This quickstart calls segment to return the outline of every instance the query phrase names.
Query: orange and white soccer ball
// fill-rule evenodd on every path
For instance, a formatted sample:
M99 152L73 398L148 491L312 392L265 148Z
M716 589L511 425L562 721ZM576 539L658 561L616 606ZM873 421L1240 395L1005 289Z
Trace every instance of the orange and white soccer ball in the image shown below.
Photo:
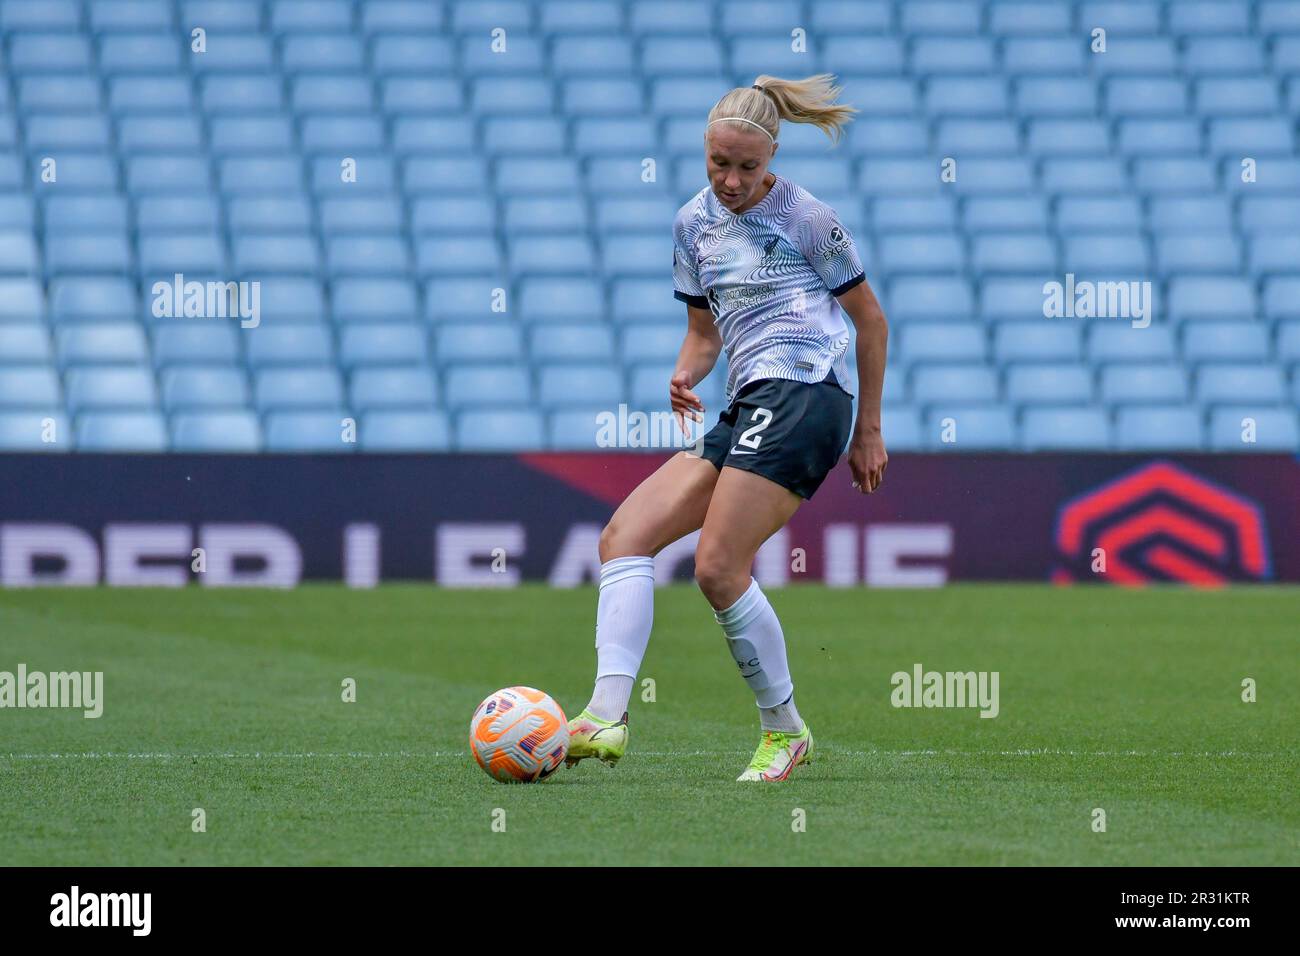
M502 782L531 782L545 778L562 765L569 746L569 733L565 714L553 698L541 691L526 686L516 686L496 691L479 705L472 717L469 742L472 755L480 767L493 778Z

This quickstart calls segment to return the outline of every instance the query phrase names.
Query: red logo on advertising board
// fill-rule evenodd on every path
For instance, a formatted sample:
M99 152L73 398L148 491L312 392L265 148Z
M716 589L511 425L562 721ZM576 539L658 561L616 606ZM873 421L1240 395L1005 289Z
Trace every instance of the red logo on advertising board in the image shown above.
M1058 513L1056 543L1063 565L1054 572L1055 581L1099 580L1128 585L1162 582L1180 582L1202 586L1219 586L1232 581L1266 580L1272 577L1265 524L1260 508L1252 501L1170 462L1153 462L1067 502ZM1093 571L1097 548L1101 549L1105 573Z

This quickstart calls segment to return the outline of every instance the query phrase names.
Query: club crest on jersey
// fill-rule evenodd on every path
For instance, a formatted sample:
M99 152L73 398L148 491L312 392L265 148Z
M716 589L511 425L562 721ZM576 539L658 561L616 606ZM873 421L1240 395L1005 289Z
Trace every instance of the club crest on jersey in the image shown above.
M776 250L779 243L779 236L773 236L763 247L763 254L761 262L762 265L769 265L775 260L777 254Z

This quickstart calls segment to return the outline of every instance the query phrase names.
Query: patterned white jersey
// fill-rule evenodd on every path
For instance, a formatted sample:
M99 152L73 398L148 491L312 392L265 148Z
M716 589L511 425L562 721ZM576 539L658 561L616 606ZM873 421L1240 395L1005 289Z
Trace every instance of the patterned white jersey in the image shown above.
M833 371L841 387L852 395L853 387L844 359L851 336L835 298L865 280L855 243L832 209L795 184L777 175L774 185L758 204L738 216L722 205L707 185L679 210L673 224L675 297L695 307L711 309L730 368L725 394L728 405L743 386L757 379L774 378L816 383Z

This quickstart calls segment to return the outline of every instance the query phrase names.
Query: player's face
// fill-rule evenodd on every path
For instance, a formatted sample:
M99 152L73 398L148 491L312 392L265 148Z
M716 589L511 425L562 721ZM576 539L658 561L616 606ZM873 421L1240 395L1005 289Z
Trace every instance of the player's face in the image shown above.
M741 130L720 124L710 128L706 140L706 165L711 188L721 203L735 214L746 210L762 190L768 164L777 147L759 130Z

